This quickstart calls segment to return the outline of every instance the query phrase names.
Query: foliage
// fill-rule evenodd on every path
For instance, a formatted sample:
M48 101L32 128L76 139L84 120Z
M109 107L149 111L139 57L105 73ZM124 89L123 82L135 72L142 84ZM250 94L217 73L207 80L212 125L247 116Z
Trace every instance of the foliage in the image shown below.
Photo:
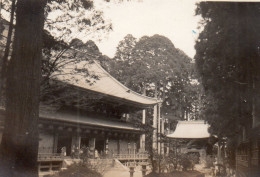
M58 75L63 74L65 73L63 71L64 67L65 67L69 65L76 64L82 61L90 61L96 59L96 60L101 58L102 54L100 53L98 48L94 42L90 40L85 43L78 39L73 39L69 45L65 43L62 41L56 41L52 36L47 33L46 38L44 42L44 46L42 64L42 77L43 75L42 85L47 84L49 83L47 81L53 78ZM75 73L79 72L79 70L74 70ZM86 69L85 74L88 74Z
M103 36L104 38L113 27L108 19L104 19L103 12L95 8L93 1L89 0L73 0L65 1L63 0L59 1L51 0L47 5L46 10L45 8L47 19L46 17L45 27L56 39L65 41L65 42L69 43L72 39L76 38L91 39L95 38L100 40Z
M127 61L129 65L131 62L131 58L133 58L134 52L133 50L137 42L137 39L135 37L130 34L126 35L122 41L120 41L117 47L117 49L114 59L117 61Z
M193 71L194 64L191 63L191 59L183 52L175 47L169 39L163 36L158 35L150 36L152 37L145 36L138 40L129 33L123 40L119 42L115 56L109 63L108 71L117 79L125 85L135 91L148 96L160 98L164 101L161 109L163 116L167 116L172 119L172 118L183 119L184 115L194 111L193 104L197 100L199 99L198 92L200 88L198 84L193 84L190 79L194 77L194 69ZM130 122L134 122L138 127L142 127L146 133L146 149L149 153L153 171L156 171L156 169L161 157L153 150L153 135L154 129L152 126L153 123L151 110L147 110L146 125L142 125L138 118L140 119L141 115L135 116L135 119ZM165 123L166 129L170 127L170 124L174 125L172 120ZM163 142L163 137L159 135L162 142ZM198 115L194 115L193 118L198 117Z
M163 173L157 174L159 173L150 173L144 177L202 177L205 175L197 171L172 171L174 172L167 173Z
M162 113L165 115L170 114L174 114L173 117L183 118L185 113L193 111L193 104L197 94L196 85L191 84L191 79L194 74L193 68L194 64L191 63L191 59L179 49L176 49L170 40L164 36L156 35L149 37L145 36L138 40L131 35L129 33L118 45L116 54L114 58L110 63L109 71L111 74L125 85L137 92L153 97L157 97L163 100Z
M122 65L128 65L128 68L124 69L122 72L123 77L127 77L128 79L122 78L118 78L121 80L129 80L126 85L138 92L142 92L143 87L146 87L146 90L152 89L153 90L150 94L152 96L156 95L154 85L158 85L157 92L159 91L159 85L166 84L169 79L181 74L185 75L186 67L184 63L189 62L188 58L182 60L177 58L178 51L171 42L170 40L163 36L157 35L150 37L145 36L141 38L138 42L135 42L135 39L129 35L125 37L125 40L120 42L120 46L118 46L117 57L119 57L121 52L122 58L114 58L117 60L125 61ZM185 70L183 73L178 72L181 68ZM134 70L136 75L129 76ZM154 86L150 86L149 84L153 84ZM124 48L124 51L122 49L120 48ZM129 57L124 57L126 55ZM129 52L125 52L127 50Z
M106 35L112 28L110 21L106 19L104 19L103 12L95 8L93 1L87 0L72 0L68 1L60 0L49 0L45 8L45 26L43 46L43 77L48 78L47 76L52 75L49 73L57 70L61 65L67 64L64 59L68 59L74 58L73 62L80 54L82 59L84 55L88 55L84 57L88 59L90 58L94 59L98 58L101 53L99 52L97 47L92 40L85 40L88 39L92 39L94 35L96 37L94 39L99 40L103 37L100 34ZM6 10L11 9L11 5L10 1L4 0L2 6ZM78 42L79 37L83 39L88 42ZM84 48L88 47L88 51L84 50ZM69 63L72 61L66 61Z
M225 162L227 167L232 168L230 169L235 169L236 167L236 152L237 144L236 139L232 138L234 139L229 139L227 142L226 154L227 156Z
M59 90L61 85L51 86L50 81L58 75L62 75L64 74L63 70L64 66L78 63L83 60L98 60L103 61L104 56L100 53L98 48L92 40L89 40L85 43L74 37L80 36L84 39L89 39L96 35L96 39L101 39L101 34L105 35L112 29L109 21L104 19L104 17L101 11L95 9L92 1L72 0L70 1L49 1L45 9L45 29L43 35L43 49L42 66L41 97L42 101L46 95L51 96L53 92ZM75 70L74 73L88 75L87 70ZM2 5L6 9L10 8L11 4L5 0ZM2 79L0 86L4 88L4 79ZM80 35L74 36L75 32ZM5 45L6 41L2 44ZM70 30L74 29L74 31ZM1 46L1 48L5 46Z
M206 156L206 167L208 168L213 167L215 160L215 158L211 156Z
M43 87L42 92L44 96L44 90L47 84L48 89L48 80L52 78L56 75L64 74L62 70L64 66L78 63L83 60L92 60L101 59L102 55L99 50L94 41L86 39L94 39L99 40L106 35L112 28L111 24L108 20L104 19L103 12L95 8L93 1L86 0L74 0L66 1L60 0L62 1L49 1L45 10L46 14L45 28L47 32L46 44L44 47L44 55L42 68L43 72L43 79L42 83ZM83 73L84 71L87 76L88 72L85 70L80 72ZM78 38L85 40L87 42L84 42ZM75 71L75 73L79 73L79 70Z
M185 154L181 154L180 159L180 164L182 167L183 171L186 171L187 169L192 167L192 163L188 156Z
M187 169L193 170L195 165L197 161L197 156L193 154L176 153L178 154L171 152L168 157L167 160L167 161L169 165L169 170L171 171L175 170L175 172L178 168L179 167L184 171L189 170Z
M78 164L74 164L70 166L65 170L62 171L55 175L49 175L49 177L102 177L102 175L95 171L88 168L89 167L84 164L85 163L80 163Z
M200 34L195 46L196 50L196 65L204 87L206 95L204 110L204 114L211 126L211 132L219 136L219 137L236 135L242 126L249 125L252 119L253 104L254 100L260 100L257 97L257 90L259 90L259 42L260 36L258 32L260 28L259 11L260 7L258 3L228 3L202 2L197 5L196 14L201 16L203 19L201 23L204 29Z

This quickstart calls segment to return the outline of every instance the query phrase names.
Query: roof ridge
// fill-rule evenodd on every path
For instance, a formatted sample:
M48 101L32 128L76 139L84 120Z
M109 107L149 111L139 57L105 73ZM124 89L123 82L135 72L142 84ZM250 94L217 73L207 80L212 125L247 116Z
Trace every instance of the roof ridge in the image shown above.
M104 69L95 59L94 62L103 72L104 72L112 79L118 84L125 89L126 89L127 92L128 90L132 93L136 95L144 98L153 100L159 102L161 101L156 98L154 98L140 94L130 89L124 85L116 79L110 74L109 73L109 72Z

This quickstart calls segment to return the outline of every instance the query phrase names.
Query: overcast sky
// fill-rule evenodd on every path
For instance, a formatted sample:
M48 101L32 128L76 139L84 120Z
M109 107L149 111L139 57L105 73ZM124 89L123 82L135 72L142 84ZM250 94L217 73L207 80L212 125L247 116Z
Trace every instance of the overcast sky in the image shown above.
M139 38L145 35L151 36L155 34L166 36L172 41L176 48L183 50L186 54L192 58L194 57L195 53L194 47L196 39L199 33L197 29L200 18L201 17L195 16L196 5L197 0L132 0L128 2L118 3L113 3L113 1L121 1L119 0L112 0L108 3L103 0L94 0L94 5L96 9L101 9L104 13L104 18L112 21L113 31L111 31L107 37L100 42L92 38L98 46L102 53L110 57L114 56L118 43L128 34L132 34L134 37ZM76 37L78 37L84 41L90 38L78 35ZM2 10L3 15L8 17L5 18L9 20L8 14L4 14ZM57 15L60 13L54 12L52 13ZM76 35L73 33L72 38Z
M97 44L101 52L109 57L113 57L116 51L116 47L120 41L128 34L132 34L134 37L139 38L145 35L151 36L155 34L163 35L167 37L172 41L176 48L183 50L187 55L193 58L195 54L194 46L198 33L197 29L200 18L197 16L195 16L196 1L190 0L143 0L142 2L134 1L127 2L123 3L104 3L104 1L99 1L95 0L95 6L102 9L106 18L111 19L113 27L113 31L111 31L108 37Z

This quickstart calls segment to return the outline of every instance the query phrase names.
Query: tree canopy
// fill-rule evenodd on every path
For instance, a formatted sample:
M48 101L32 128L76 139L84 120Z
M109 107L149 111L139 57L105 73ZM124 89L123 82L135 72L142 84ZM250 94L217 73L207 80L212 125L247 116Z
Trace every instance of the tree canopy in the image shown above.
M182 51L176 48L168 38L160 35L144 36L138 40L131 35L129 33L119 44L117 48L116 55L110 63L110 73L128 87L142 94L153 97L158 97L164 101L162 109L163 114L174 113L173 117L184 118L184 114L192 111L192 105L195 98L192 94L191 89L195 91L191 82L191 77L193 65L190 58Z
M259 13L260 7L259 3L242 3L234 2L230 3L204 2L197 4L196 14L202 17L201 25L204 29L200 34L196 43L196 53L195 57L197 69L200 76L207 96L205 105L204 114L211 126L211 131L221 137L226 136L233 136L239 131L242 126L248 128L245 123L252 122L255 103L259 104L259 94L256 93L259 88L259 42L260 37L259 32L260 28Z

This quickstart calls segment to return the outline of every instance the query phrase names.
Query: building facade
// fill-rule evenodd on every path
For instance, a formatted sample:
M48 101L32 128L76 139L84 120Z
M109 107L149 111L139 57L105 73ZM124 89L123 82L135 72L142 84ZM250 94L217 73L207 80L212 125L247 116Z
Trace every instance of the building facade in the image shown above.
M84 77L73 74L59 75L64 77L58 77L50 81L50 84L54 86L54 91L43 98L40 111L39 130L39 147L38 152L39 172L45 172L59 170L66 159L78 159L83 151L83 149L87 150L87 157L93 159L116 159L123 162L136 161L145 161L149 158L145 151L145 133L137 123L145 123L145 114L142 114L143 110L158 107L159 100L141 95L131 90L120 83L110 75L96 62L84 62L75 67L80 67L87 68L90 75L87 81ZM1 136L4 125L4 109L1 109L0 115L2 120L0 126ZM154 111L153 119L157 122L158 112ZM96 74L96 79L90 76ZM68 73L67 67L63 69ZM136 122L130 121L131 120L136 120Z

